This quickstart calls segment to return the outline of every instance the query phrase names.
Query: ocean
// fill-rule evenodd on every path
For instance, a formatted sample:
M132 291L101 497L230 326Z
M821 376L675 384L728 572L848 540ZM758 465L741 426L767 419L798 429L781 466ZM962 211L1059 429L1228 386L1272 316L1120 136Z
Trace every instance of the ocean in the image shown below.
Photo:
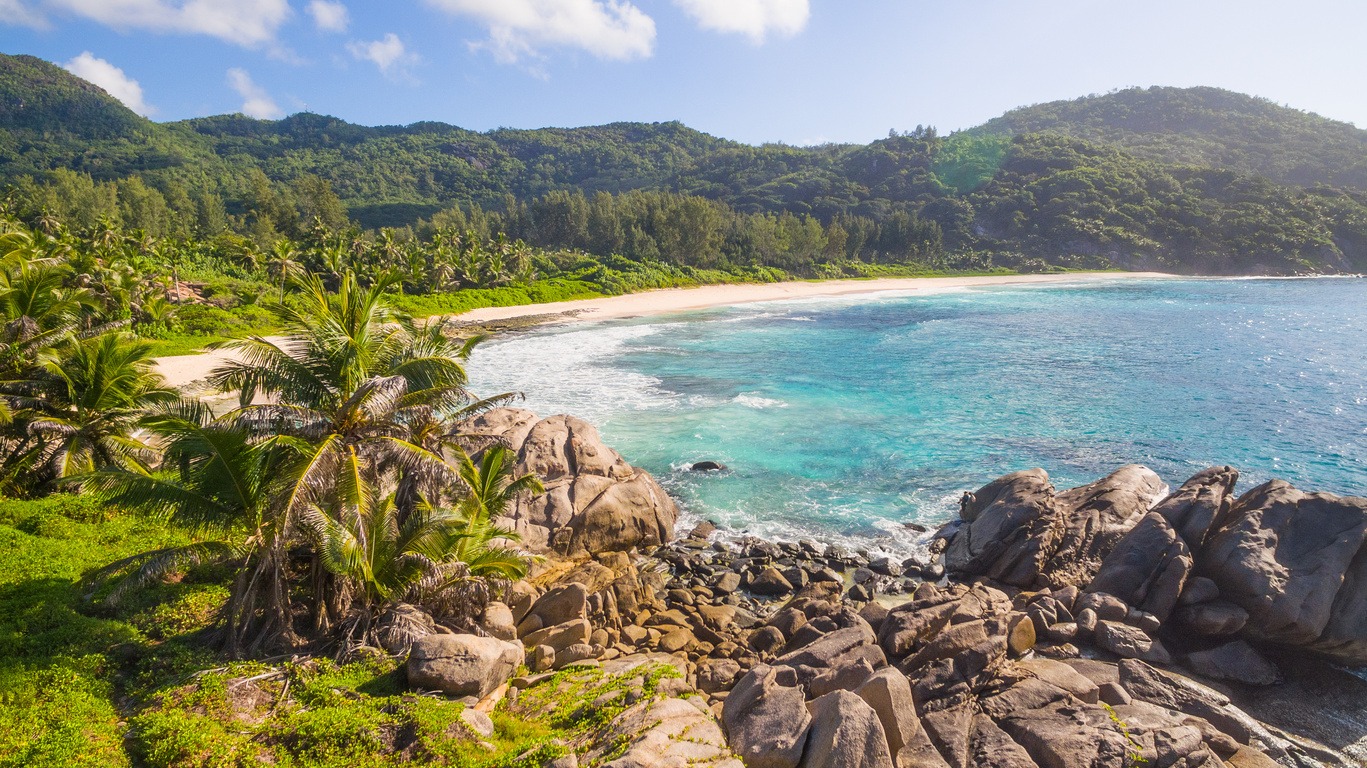
M590 421L627 460L652 472L680 502L686 523L708 518L732 532L785 540L807 537L877 551L906 552L926 541L909 523L932 528L955 517L960 495L1008 472L1042 466L1060 489L1090 482L1129 462L1148 465L1174 488L1205 465L1230 464L1242 470L1241 491L1276 476L1307 490L1367 496L1367 279L1140 279L892 293L749 304L686 313L551 327L488 342L475 353L470 366L472 388L480 395L519 390L537 414L571 413ZM725 473L694 473L687 468L701 459L726 463Z

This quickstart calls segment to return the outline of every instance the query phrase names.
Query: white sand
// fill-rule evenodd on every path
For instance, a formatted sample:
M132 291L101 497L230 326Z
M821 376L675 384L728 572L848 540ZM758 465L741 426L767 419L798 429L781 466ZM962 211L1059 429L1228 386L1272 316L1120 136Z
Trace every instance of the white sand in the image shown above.
M922 291L932 293L954 288L1019 284L1095 282L1121 279L1173 277L1164 273L1142 272L1104 272L1036 275L996 275L992 276L860 279L706 286L693 288L658 290L618 296L551 303L477 309L455 316L462 321L482 322L540 315L574 314L563 317L567 321L598 320L659 314L757 302L895 291ZM221 350L190 355L157 358L157 369L169 385L183 387L204 378L216 366L232 354Z

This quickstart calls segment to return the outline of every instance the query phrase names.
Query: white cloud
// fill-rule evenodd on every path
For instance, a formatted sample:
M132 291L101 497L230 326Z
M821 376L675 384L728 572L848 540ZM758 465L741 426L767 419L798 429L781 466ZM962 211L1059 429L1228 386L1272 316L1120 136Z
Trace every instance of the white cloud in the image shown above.
M49 25L40 12L28 6L20 0L0 0L0 23L30 27L38 29L46 29Z
M675 0L673 1L704 28L718 32L744 34L758 44L771 32L786 36L795 35L805 27L810 15L809 0Z
M292 15L288 0L106 0L48 0L48 5L55 9L67 11L119 30L137 29L207 35L250 48L274 43L277 30Z
M157 111L145 102L142 89L138 81L127 76L124 71L105 60L95 57L91 52L87 51L61 65L67 70L79 77L99 86L134 112L144 116L149 116Z
M653 51L656 30L654 20L627 0L426 0L430 5L450 13L475 18L489 30L489 40L476 46L490 49L497 60L503 63L514 63L525 57L538 57L542 48L563 46L578 48L604 59L628 60L649 57Z
M244 99L240 112L248 116L261 119L273 119L281 116L283 112L266 91L254 82L246 71L240 68L232 68L227 71L228 85Z
M418 56L407 51L404 44L396 34L388 33L382 39L368 42L354 41L347 44L347 49L355 58L372 62L387 76L406 74L406 68L418 62Z
M330 2L326 0L311 0L307 7L307 11L312 17L316 26L319 30L333 32L343 32L347 29L349 22L349 14L346 6L339 2Z

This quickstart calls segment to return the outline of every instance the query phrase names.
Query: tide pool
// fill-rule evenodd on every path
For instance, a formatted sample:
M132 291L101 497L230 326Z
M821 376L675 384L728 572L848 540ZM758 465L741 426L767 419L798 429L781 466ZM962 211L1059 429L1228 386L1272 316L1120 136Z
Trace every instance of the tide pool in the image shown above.
M1043 466L1060 488L1089 482L1127 463L1145 463L1174 486L1212 462L1239 467L1241 491L1275 476L1307 489L1367 496L1367 279L1213 280L1144 280L965 289L927 295L912 292L744 305L673 315L556 327L491 342L477 350L470 367L472 386L479 395L516 390L526 395L525 407L543 416L565 412L590 420L629 461L654 473L679 500L688 519L709 518L730 529L773 538L808 537L897 551L913 547L920 538L905 522L932 527L954 517L959 496L1006 472ZM707 458L729 465L725 473L688 473L687 466Z

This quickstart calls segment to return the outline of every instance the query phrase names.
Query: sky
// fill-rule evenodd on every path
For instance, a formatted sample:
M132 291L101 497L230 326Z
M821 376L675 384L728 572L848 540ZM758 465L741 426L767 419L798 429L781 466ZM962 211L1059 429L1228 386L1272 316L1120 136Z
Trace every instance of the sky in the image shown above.
M371 126L437 120L476 130L678 120L714 135L749 143L865 142L924 123L945 132L971 127L1014 107L1138 86L1217 85L1366 127L1367 3L1362 0L1144 0L578 0L0 0L0 53L39 55L97 84L138 112L160 122L233 112L269 119L308 110Z

